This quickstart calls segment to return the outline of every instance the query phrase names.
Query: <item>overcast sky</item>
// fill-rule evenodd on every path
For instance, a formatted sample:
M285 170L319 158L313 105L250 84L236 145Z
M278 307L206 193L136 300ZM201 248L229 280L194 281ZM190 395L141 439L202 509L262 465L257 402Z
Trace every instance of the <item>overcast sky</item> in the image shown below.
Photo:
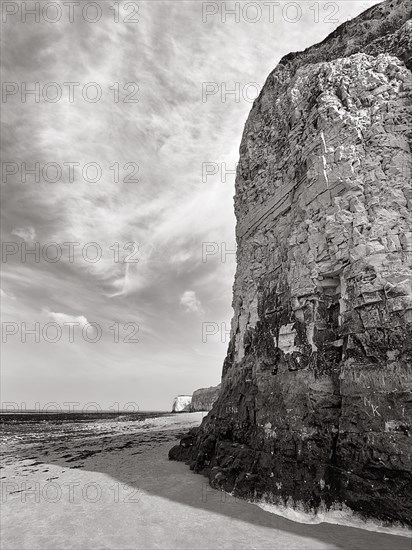
M3 355L2 367L2 402L26 403L28 407L50 403L78 402L78 409L93 401L102 408L133 403L142 410L169 410L174 396L219 383L228 341L235 260L235 220L233 212L234 170L243 127L257 90L284 54L305 48L323 39L340 24L378 2L374 1L306 2L252 3L248 2L144 1L117 3L103 0L83 10L85 2L63 6L60 14L53 1L46 12L24 16L20 2L3 2L2 199L2 240L9 243L2 259ZM240 10L238 20L228 13L225 20L224 7ZM38 326L39 342L34 334L25 334L23 322L28 330ZM27 170L39 168L40 174L23 174L25 162ZM24 252L38 247L40 258ZM224 86L238 93L224 95ZM223 162L229 173L223 178Z

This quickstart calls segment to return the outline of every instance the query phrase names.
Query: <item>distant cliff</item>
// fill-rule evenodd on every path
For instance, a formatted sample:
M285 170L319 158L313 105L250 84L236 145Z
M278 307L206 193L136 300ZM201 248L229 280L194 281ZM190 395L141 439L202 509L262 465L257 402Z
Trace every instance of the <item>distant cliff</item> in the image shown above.
M176 397L175 398L173 402L172 411L173 412L190 412L191 410L191 406L192 396L190 395L180 395Z
M206 411L210 411L220 392L220 384L217 386L211 386L213 387L199 389L194 392L192 396L188 395L181 395L176 397L173 403L172 412L187 412Z
M236 181L235 211L237 218L237 264L233 301L234 313L230 343L224 364L220 395L201 426L170 451L169 458L189 461L191 468L208 476L212 485L239 496L314 509L344 504L367 516L412 523L412 416L412 154L412 29L410 0L389 0L371 8L353 20L345 23L318 45L283 58L267 80L250 113L242 139Z
M193 411L210 411L214 403L217 399L219 395L220 389L220 384L217 386L206 388L199 389L194 392L192 398L191 407Z

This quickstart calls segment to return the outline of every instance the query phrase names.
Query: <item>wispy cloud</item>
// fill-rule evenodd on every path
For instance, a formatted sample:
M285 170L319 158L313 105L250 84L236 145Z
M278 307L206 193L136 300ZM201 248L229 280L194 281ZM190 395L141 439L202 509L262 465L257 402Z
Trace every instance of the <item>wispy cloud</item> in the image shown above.
M32 227L23 227L19 228L16 228L11 231L11 234L16 236L19 237L25 241L30 242L34 242L36 235L35 229Z
M14 299L16 299L14 295L5 291L1 288L0 289L0 295L2 299L16 300Z
M88 320L82 315L78 316L68 315L68 314L49 311L46 311L47 315L56 322L60 324L69 323L76 323L82 326L88 324Z

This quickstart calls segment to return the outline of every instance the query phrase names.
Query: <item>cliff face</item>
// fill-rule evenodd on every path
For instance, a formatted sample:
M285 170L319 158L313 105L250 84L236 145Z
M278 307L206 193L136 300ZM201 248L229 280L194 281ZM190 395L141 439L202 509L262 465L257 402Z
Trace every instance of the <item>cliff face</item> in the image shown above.
M191 395L179 395L174 400L172 408L172 412L187 412L206 411L210 411L220 392L220 384L217 386L198 389Z
M192 411L210 411L214 403L217 399L219 395L220 391L220 385L212 387L199 389L193 393L192 398L191 407Z
M221 393L199 430L193 430L180 447L171 450L170 458L189 460L192 468L209 476L211 483L237 495L314 508L341 502L366 515L410 523L412 515L411 489L412 327L412 189L411 183L412 101L412 30L410 1L392 0L374 7L338 29L322 43L303 52L287 55L269 77L250 113L242 139L236 184L235 210L237 217L238 258L234 289L232 332L227 358L224 362Z

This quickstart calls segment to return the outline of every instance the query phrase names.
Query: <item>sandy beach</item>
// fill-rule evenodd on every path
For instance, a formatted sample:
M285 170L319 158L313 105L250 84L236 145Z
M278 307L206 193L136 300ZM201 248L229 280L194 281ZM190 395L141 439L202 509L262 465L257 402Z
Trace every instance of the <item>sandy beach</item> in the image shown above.
M204 477L195 474L184 464L168 460L167 451L189 427L200 425L203 413L185 413L135 421L106 421L83 426L68 439L63 437L48 441L38 433L34 441L27 442L19 436L6 438L1 474L2 494L2 549L76 550L127 549L248 549L321 550L325 549L410 550L411 542L408 537L373 532L357 528L324 523L311 525L295 522L266 511L257 506L211 489Z

